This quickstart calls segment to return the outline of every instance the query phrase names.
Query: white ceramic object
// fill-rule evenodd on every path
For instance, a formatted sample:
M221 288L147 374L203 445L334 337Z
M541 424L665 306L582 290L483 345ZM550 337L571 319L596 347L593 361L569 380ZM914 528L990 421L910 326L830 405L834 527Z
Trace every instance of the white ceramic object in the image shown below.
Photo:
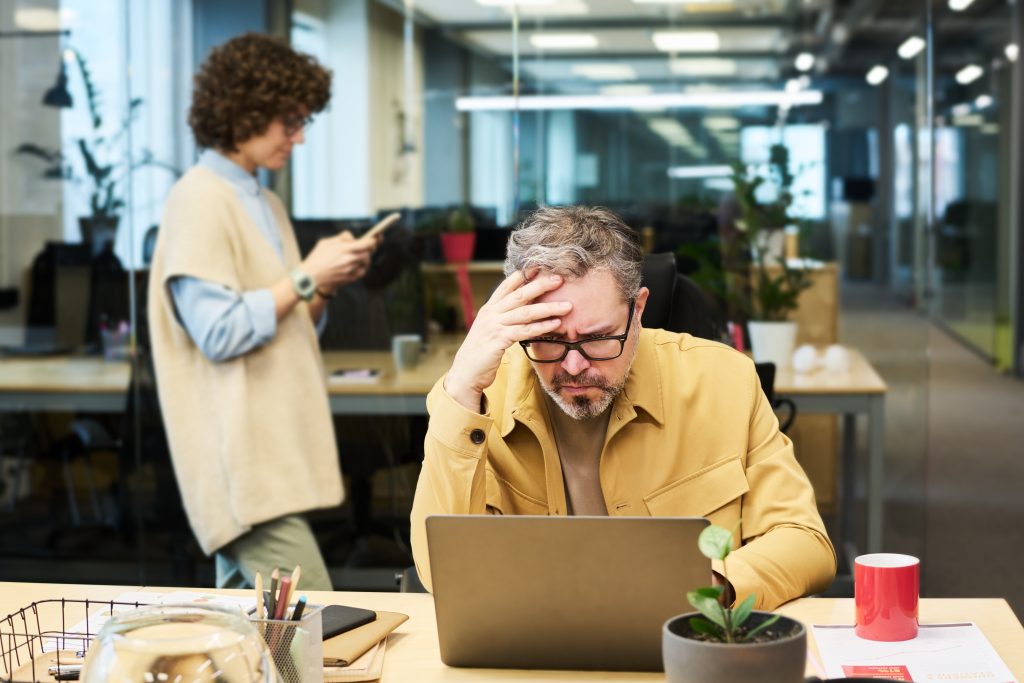
M818 366L818 353L816 348L809 344L804 344L797 348L793 354L792 365L794 372L801 374L805 374L813 372Z
M788 321L778 322L751 321L748 325L750 336L751 348L755 362L770 362L775 364L778 369L791 367L797 329L796 323Z
M831 374L842 374L849 371L851 363L850 355L845 347L838 345L831 345L826 349L824 361L826 370Z

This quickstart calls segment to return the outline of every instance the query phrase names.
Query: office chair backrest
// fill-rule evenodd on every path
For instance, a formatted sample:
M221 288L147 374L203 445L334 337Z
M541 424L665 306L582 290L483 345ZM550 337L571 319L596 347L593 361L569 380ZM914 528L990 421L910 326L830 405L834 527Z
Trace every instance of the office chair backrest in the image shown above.
M724 325L721 314L708 295L694 282L684 275L677 273L675 255L671 253L646 254L643 262L642 285L651 290L642 320L645 327L660 328L675 332L684 332L695 336L718 341L723 338Z

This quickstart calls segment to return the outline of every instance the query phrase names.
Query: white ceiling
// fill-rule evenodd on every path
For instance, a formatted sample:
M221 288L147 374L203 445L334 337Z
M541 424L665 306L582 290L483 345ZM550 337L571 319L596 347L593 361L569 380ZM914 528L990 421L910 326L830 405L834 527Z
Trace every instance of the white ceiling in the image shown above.
M565 19L575 17L598 20L617 19L641 19L685 21L705 17L710 13L720 16L724 14L761 17L781 15L786 9L787 0L694 0L689 2L667 3L633 2L635 0L551 0L550 5L521 4L519 8L520 17L524 19L537 16ZM484 6L475 0L412 0L416 11L443 25L470 23L504 23L510 21L511 7Z

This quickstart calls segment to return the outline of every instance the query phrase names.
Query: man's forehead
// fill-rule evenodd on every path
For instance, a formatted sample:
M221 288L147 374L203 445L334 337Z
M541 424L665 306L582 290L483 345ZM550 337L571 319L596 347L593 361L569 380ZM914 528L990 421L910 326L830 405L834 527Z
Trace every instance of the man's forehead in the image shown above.
M606 271L591 271L581 277L567 277L561 286L539 297L538 302L570 301L573 305L573 309L565 319L566 326L587 329L604 324L617 322L616 318L625 302L613 277ZM540 272L537 277L547 277L550 273Z

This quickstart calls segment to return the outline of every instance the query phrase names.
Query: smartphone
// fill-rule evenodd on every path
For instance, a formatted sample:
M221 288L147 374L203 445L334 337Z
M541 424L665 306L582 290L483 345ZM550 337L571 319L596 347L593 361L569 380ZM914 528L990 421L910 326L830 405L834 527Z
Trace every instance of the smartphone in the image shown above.
M372 622L376 620L376 612L366 609L336 605L327 605L322 612L323 641L332 637Z
M370 228L360 239L367 239L372 238L381 233L400 220L401 214L397 212L393 212Z

